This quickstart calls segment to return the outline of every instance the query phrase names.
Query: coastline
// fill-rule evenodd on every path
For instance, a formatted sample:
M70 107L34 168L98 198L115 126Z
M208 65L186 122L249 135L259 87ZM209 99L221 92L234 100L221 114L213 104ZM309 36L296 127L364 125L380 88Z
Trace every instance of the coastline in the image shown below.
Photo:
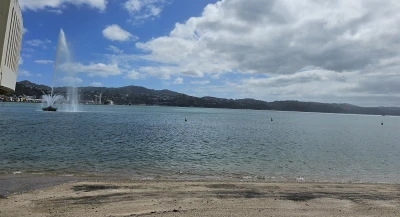
M222 181L209 180L196 181L174 180L134 180L106 177L63 176L41 176L33 175L17 176L0 176L0 184L2 192L8 186L15 190L9 194L0 196L0 216L128 216L273 216L397 216L400 211L400 184L393 184L331 183L323 183L277 182L273 183L259 182Z
M384 114L378 113L380 114L370 113L355 113L335 112L313 111L289 110L265 109L240 108L218 107L204 107L188 106L168 105L134 104L131 105L127 104L111 104L113 105L105 104L92 104L78 103L79 106L111 106L116 107L120 106L139 107L164 107L168 108L191 109L218 109L225 110L239 110L261 112L270 112L291 113L295 113L316 114L339 115L345 115L368 116L375 116L400 117L400 114ZM33 102L1 101L2 102L12 104L42 104L42 102ZM400 107L377 107L386 109L395 108L400 108ZM362 108L376 108L374 107L359 107ZM322 103L325 104L336 104L334 103ZM70 105L68 104L57 104L60 105Z

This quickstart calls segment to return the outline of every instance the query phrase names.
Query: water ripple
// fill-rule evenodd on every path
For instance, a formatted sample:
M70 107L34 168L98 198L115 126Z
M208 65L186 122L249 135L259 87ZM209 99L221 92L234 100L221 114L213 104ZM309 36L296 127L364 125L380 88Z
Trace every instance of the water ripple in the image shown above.
M6 109L0 110L0 124L2 131L0 138L0 173L12 173L17 171L30 172L117 174L155 176L251 177L256 179L275 180L309 180L395 182L400 178L397 167L400 163L400 147L398 143L400 136L397 131L400 127L400 123L394 117L364 116L351 116L327 114L238 110L186 108L118 106L81 106L86 112L72 113L62 112L48 113L39 111L34 104L7 104ZM383 117L386 125L379 125ZM270 117L274 117L274 122L270 122Z

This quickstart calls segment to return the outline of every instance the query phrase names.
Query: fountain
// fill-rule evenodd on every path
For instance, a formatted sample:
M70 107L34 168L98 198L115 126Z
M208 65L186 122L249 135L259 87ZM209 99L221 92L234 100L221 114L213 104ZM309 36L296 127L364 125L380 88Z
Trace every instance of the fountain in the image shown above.
M59 102L63 101L64 97L60 95L55 95L50 94L50 95L42 95L43 103L47 106L42 108L43 111L55 111L58 109L52 106Z
M56 57L54 65L52 87L50 95L45 95L42 97L44 103L46 107L43 108L43 111L55 111L58 109L52 106L55 104L63 102L65 106L63 106L64 111L74 112L78 111L78 102L79 104L78 95L78 91L76 85L74 81L74 74L65 70L61 72L64 72L65 77L58 80L56 80L57 76L56 77L57 71L60 71L60 65L67 65L71 63L70 52L67 43L65 35L63 30L61 28L60 32L56 52ZM54 88L56 81L61 84L66 86L67 92L67 97L66 100L63 96L54 94Z

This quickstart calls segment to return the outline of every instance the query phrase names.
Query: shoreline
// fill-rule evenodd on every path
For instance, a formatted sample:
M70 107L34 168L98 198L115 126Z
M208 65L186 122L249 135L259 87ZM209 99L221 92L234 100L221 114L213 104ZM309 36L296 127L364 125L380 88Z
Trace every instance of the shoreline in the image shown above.
M400 184L320 183L279 183L224 181L193 181L171 180L144 180L110 179L110 177L61 177L30 177L20 178L0 176L0 186L4 187L6 181L15 183L33 187L22 192L0 196L0 216L143 216L239 216L366 216L397 216L400 211Z
M79 103L76 105L91 106L118 106L141 107L157 107L178 108L182 108L189 109L193 108L204 109L216 109L237 110L265 112L280 112L289 113L293 112L295 113L316 114L320 114L341 115L345 115L368 116L375 116L380 117L378 116L396 117L400 118L400 114L397 115L393 114L388 114L382 115L382 114L360 113L353 113L333 112L311 111L284 110L262 109L240 108L231 108L209 107L204 107L184 106L180 106L158 105L147 105L135 104L131 105L125 104L91 104ZM0 101L1 102L9 103L32 104L42 104L42 102L16 102L4 101ZM381 108L400 108L400 107L378 107ZM374 107L363 107L363 106L360 108L376 108ZM71 105L69 104L57 104L60 105ZM325 103L328 104L336 104L334 103ZM80 112L82 111L77 111Z
M193 182L206 183L238 183L261 184L323 184L332 185L336 184L361 185L400 185L400 182L386 182L380 181L374 182L352 181L339 181L317 180L291 179L261 179L250 177L232 177L210 176L150 176L139 175L133 176L110 174L68 174L46 173L15 173L13 174L0 174L0 198L10 196L8 195L20 194L68 183L72 183L86 181L90 181L95 182L99 181L130 182L140 182L157 183L161 182L182 183L189 183Z

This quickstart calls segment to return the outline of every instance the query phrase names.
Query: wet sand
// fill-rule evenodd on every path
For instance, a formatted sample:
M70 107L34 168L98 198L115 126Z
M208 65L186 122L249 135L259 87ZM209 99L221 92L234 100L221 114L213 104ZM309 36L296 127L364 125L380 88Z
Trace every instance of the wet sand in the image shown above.
M96 180L92 177L68 176L62 176L40 175L33 175L17 174L12 175L4 175L0 176L0 198L7 196L7 195L28 192L34 190L53 186L70 182L83 181Z
M27 216L113 216L244 216L322 216L326 217L335 216L399 216L400 210L400 185L394 184L342 184L310 183L276 183L220 182L168 181L147 181L95 180L91 178L85 181L78 179L71 178L63 180L57 179L56 183L50 181L36 188L14 194L0 196L0 216L14 217ZM4 184L4 178L0 180L0 184Z

